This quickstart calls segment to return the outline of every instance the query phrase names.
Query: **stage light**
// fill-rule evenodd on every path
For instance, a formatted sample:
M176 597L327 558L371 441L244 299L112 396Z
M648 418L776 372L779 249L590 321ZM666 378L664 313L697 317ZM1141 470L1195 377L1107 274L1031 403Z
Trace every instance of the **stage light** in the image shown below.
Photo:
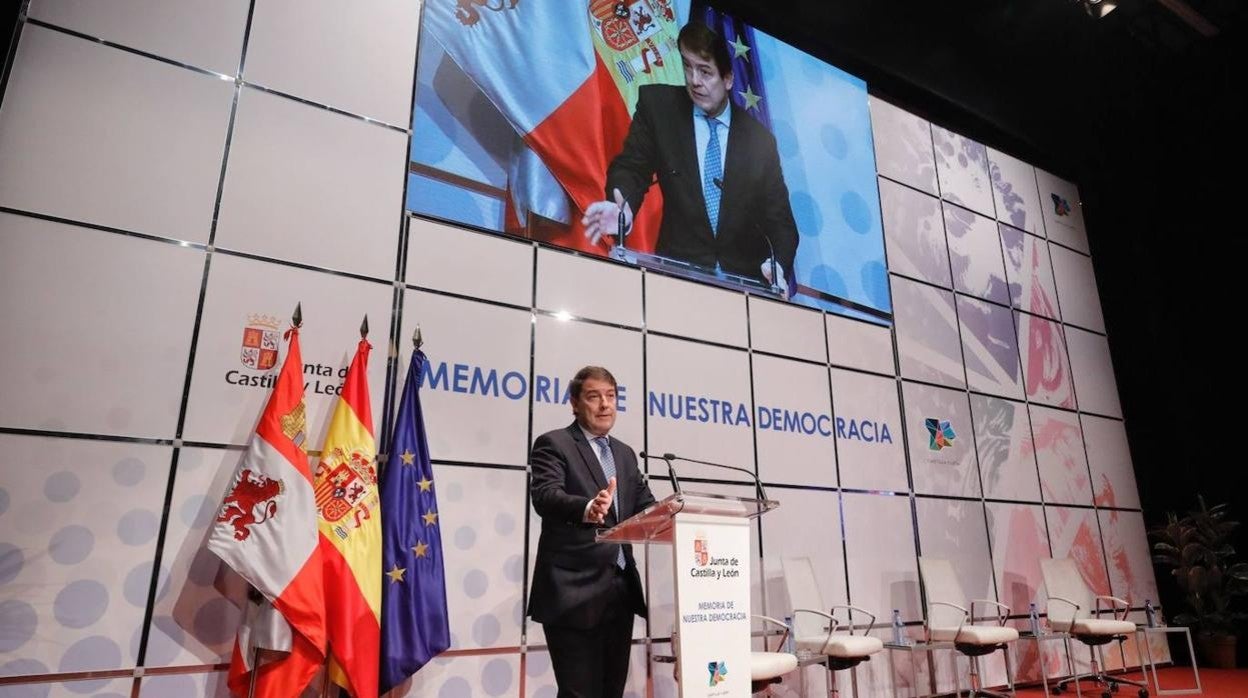
M1102 18L1117 9L1118 4L1117 0L1081 0L1082 7L1088 15L1094 18Z

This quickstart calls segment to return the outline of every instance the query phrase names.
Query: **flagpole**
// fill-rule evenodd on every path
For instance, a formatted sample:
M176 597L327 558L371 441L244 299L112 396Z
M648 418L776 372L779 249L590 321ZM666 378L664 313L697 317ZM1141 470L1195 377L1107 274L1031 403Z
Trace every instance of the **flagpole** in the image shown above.
M329 656L327 656L324 663L324 674L321 691L321 698L328 698L329 694L329 686L331 685L330 674L330 664L331 660Z
M254 698L256 688L259 669L259 655L260 649L258 645L254 645L251 650L251 668L248 692L247 694L248 698Z

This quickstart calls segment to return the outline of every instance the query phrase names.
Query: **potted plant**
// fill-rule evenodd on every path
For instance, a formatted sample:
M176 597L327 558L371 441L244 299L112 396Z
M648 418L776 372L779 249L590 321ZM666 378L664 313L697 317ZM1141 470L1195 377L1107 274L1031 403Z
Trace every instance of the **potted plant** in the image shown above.
M1208 664L1221 668L1235 668L1237 627L1248 615L1233 609L1235 598L1248 592L1248 563L1237 562L1232 537L1240 522L1231 519L1227 503L1208 507L1202 497L1198 496L1199 507L1181 517L1169 511L1166 523L1148 531L1153 540L1153 560L1158 565L1169 569L1183 595L1186 611L1173 616L1175 624L1189 627L1193 630L1200 653Z

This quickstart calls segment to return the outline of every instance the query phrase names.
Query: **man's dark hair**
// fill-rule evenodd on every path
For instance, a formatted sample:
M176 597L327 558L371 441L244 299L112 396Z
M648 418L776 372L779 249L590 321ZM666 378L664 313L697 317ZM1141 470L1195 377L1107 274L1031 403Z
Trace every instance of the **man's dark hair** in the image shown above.
M690 20L680 31L678 37L678 47L683 48L702 58L713 59L721 78L731 74L732 68L728 45L724 38L704 23Z
M573 401L579 399L583 385L586 380L593 379L601 380L610 383L613 388L617 386L616 380L608 369L598 366L586 366L579 370L575 375L571 382L569 389L570 396Z

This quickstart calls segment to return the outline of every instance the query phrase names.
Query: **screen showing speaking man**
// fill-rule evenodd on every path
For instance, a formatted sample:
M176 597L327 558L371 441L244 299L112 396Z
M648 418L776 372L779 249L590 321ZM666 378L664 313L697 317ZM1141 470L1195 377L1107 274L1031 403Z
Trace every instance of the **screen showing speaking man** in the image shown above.
M423 4L406 208L419 215L535 240L828 309L888 322L891 313L866 83L697 0L578 0L572 12L566 3L518 2L482 3L446 1ZM695 44L682 51L681 32Z
M582 222L592 243L617 234L622 216L625 232L632 228L633 214L655 179L663 195L663 210L655 251L659 255L742 276L760 278L776 285L787 298L798 237L774 137L752 116L729 101L734 79L727 41L707 25L695 19L682 28L676 41L684 72L684 86L650 85L640 87L638 102L624 146L608 167L606 189L609 199L589 205Z

